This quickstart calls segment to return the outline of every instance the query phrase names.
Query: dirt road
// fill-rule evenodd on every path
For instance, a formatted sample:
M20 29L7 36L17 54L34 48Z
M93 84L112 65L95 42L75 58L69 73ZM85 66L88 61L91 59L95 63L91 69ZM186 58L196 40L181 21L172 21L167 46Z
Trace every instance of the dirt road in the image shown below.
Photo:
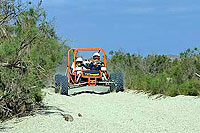
M114 93L107 94L103 95L89 94L83 94L70 97L60 95L46 90L47 93L44 102L48 108L48 109L36 115L8 121L1 125L0 132L19 133L88 133L101 133L105 132L112 133L117 133L150 132L154 133L159 132L163 133L165 132L176 133L180 132L181 133L196 133L200 132L200 99L195 97L190 97L180 96L173 98L165 98L155 99L155 97L148 98L148 96L142 93L136 94L134 92ZM71 114L73 117L73 122L66 122L60 112L64 114ZM83 116L81 117L77 116L79 112Z

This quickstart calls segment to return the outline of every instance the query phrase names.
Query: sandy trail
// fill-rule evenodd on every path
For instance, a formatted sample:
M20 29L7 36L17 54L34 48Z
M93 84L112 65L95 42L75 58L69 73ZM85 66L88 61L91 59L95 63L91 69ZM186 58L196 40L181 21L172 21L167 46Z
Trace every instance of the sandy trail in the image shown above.
M36 114L35 116L31 116L18 119L19 120L14 119L6 122L1 125L0 132L19 133L87 133L85 132L94 133L101 133L105 132L112 133L149 132L155 133L158 132L165 133L163 132L178 133L176 132L185 133L200 132L200 99L195 97L190 97L180 96L172 98L162 98L158 99L150 98L146 95L141 93L137 94L133 92L116 93L112 93L103 95L89 94L83 94L70 97L60 95L48 90L44 101L47 107L55 107L50 110L47 110L41 114ZM66 122L60 114L61 110L63 110L65 114L68 113L72 115L75 120L72 122ZM78 117L78 113L82 113L82 117Z

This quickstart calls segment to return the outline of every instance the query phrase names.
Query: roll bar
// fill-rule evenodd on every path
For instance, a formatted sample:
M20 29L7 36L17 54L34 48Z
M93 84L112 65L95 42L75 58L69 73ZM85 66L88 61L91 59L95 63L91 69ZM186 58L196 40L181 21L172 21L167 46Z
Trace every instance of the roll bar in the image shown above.
M102 51L104 55L104 65L106 68L106 59L105 50L102 48L70 48L72 49L68 50L68 73L69 75L71 71L70 66L70 53L73 52L74 67L74 71L76 67L76 55L78 51L100 51L98 52Z

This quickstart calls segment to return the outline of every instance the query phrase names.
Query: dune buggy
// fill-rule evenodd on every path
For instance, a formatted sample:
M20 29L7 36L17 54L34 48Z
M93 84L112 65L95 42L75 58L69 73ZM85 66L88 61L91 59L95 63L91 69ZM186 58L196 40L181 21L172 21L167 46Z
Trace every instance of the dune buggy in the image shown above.
M78 87L80 91L84 91L90 88L89 91L94 91L94 92L100 89L101 92L110 92L114 91L118 92L124 90L123 85L123 77L122 73L114 73L110 75L109 74L107 68L105 50L101 48L73 48L68 51L67 64L68 65L67 72L65 75L57 74L55 76L55 81L56 93L60 92L63 95L67 95L71 94L68 92L72 91L71 95ZM84 69L80 69L76 70L76 66L77 52L80 51L93 51L102 52L103 54L103 62L100 70ZM84 59L85 62L90 63L88 62L93 62L93 59ZM77 84L77 79L79 78L81 77L80 81ZM74 68L71 67L73 62L73 64Z

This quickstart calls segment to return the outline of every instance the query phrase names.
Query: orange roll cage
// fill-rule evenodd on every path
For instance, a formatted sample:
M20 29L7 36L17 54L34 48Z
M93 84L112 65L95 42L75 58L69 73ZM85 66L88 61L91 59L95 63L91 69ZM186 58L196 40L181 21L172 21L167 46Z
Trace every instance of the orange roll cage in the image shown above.
M70 48L72 49L68 50L68 79L69 85L71 80L73 84L76 83L72 80L72 76L70 75L74 75L76 80L77 74L75 73L71 73L70 58L70 53L73 52L73 59L74 67L74 71L76 71L76 55L78 51L97 51L101 52L99 51L103 52L104 56L104 65L106 68L106 59L105 50L101 48ZM93 78L97 78L99 77L95 77Z

